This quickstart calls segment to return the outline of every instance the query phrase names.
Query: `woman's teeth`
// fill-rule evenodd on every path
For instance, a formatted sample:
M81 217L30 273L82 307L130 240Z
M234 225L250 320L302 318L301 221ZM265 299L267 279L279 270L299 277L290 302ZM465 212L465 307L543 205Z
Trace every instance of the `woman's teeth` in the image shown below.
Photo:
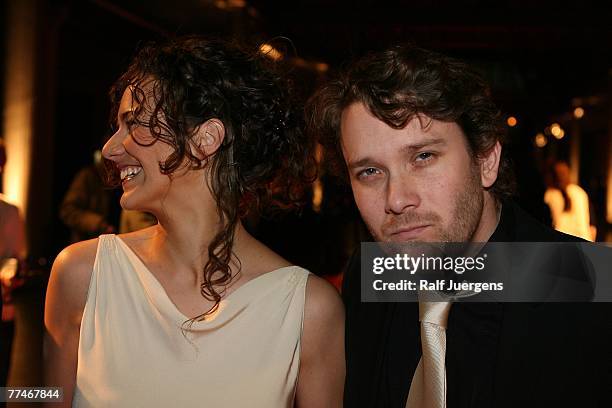
M122 182L124 182L130 180L140 173L142 171L142 167L134 166L130 166L122 169L120 173L120 178Z

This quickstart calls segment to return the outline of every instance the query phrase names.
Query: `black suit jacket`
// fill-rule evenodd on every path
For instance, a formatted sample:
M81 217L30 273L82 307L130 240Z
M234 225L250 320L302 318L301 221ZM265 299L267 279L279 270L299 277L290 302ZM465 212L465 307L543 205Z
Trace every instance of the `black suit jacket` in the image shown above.
M606 303L455 303L450 311L447 330L447 408L540 407L612 407L612 307ZM360 303L360 256L357 252L352 259L342 288L347 313L346 328L347 377L345 391L345 407L371 407L404 408L411 381L421 354L417 303ZM578 240L573 237L559 233L539 223L511 202L503 204L500 222L490 241L511 242L560 242Z

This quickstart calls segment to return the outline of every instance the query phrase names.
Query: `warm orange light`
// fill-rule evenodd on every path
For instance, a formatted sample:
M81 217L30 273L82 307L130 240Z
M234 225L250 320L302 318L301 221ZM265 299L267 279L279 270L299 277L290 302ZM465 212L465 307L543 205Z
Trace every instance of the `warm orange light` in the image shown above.
M313 190L312 207L315 212L320 212L323 199L323 185L320 179L317 179L313 184Z
M318 165L322 162L324 155L324 150L322 145L318 143L316 143L315 152L315 158Z
M518 121L517 120L514 116L511 116L507 118L507 124L509 127L513 127L517 125Z
M321 62L317 63L316 63L315 67L317 71L322 73L327 72L329 68L328 64Z
M6 286L10 286L10 282L15 276L17 272L18 266L18 258L9 258L4 260L0 268L0 282Z
M607 214L606 219L608 223L612 223L612 161L610 161L608 165L608 169L607 190ZM610 153L612 153L612 146L611 144L609 151L610 149Z
M578 107L574 109L573 114L576 119L579 119L583 117L585 112L583 108L579 107Z
M34 60L34 38L33 30L25 24L14 23L24 21L31 13L31 2L11 2L11 6L6 20L11 22L7 27L5 78L4 109L4 127L2 131L7 155L7 162L3 173L4 193L7 199L19 207L22 215L27 216L27 203L31 153L34 94L33 82L35 61Z
M541 133L538 133L535 137L534 142L537 147L541 148L547 145L548 141L545 135Z
M312 207L315 212L320 212L323 199L323 184L320 178L318 176L313 184L313 188ZM324 151L322 145L317 143L315 151L315 158L318 165L320 165L323 159Z
M272 46L272 45L265 43L259 47L259 52L266 56L267 57L272 59L276 61L282 58L282 53Z
M562 138L564 134L563 130L558 123L553 123L550 127L550 131L553 136L558 139L560 139Z
M246 1L244 0L216 0L214 4L217 8L222 9L240 9L246 7Z

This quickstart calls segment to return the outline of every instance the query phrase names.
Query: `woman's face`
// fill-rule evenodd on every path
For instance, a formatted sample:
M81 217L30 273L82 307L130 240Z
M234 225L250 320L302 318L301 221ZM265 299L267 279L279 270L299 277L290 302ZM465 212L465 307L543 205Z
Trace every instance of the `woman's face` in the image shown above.
M102 151L105 158L114 162L119 172L123 191L121 199L121 205L124 209L148 211L154 211L157 203L169 194L171 183L170 176L161 173L158 163L163 163L173 151L172 147L160 141L155 141L148 128L137 123L134 114L140 108L142 112L138 119L138 123L148 123L152 109L151 102L152 81L141 85L146 97L143 106L138 106L138 102L133 98L133 87L128 87L124 92L118 109L117 122L118 130L105 144Z

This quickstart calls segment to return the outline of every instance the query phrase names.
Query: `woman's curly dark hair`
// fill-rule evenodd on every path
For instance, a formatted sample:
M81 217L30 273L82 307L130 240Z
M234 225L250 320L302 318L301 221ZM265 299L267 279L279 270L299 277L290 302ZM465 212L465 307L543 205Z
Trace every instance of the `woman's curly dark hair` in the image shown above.
M491 150L497 141L503 144L506 138L506 129L499 112L491 98L488 86L479 74L464 63L446 56L410 45L402 45L365 56L335 80L321 87L307 103L306 110L307 127L310 134L322 144L330 154L331 163L337 172L346 176L346 167L342 158L340 142L340 123L342 112L352 103L361 102L372 114L392 128L403 129L415 115L423 114L435 120L456 122L465 134L474 159ZM514 180L510 162L503 148L497 180L489 191L498 198L510 196L514 190Z
M110 93L113 106L111 121L115 120L122 94L129 87L136 102L135 123L148 128L156 142L166 143L175 150L159 167L161 172L170 176L182 166L187 165L196 170L209 166L210 181L209 186L215 200L222 226L208 247L208 261L204 267L201 293L207 299L215 302L213 308L192 320L201 320L217 308L226 287L231 280L230 263L238 260L232 253L235 229L242 216L270 205L276 205L285 208L299 205L305 184L314 180L314 162L312 144L301 132L302 118L294 113L289 84L267 58L256 51L247 52L238 45L218 40L208 40L198 37L187 37L170 40L163 44L148 44L141 48L126 71L113 86ZM211 157L201 160L192 153L189 144L199 125L211 119L219 119L225 127L225 136L220 147ZM153 92L148 102L143 87L152 80ZM218 291L215 286L222 286L224 290ZM117 181L116 169L112 180Z

